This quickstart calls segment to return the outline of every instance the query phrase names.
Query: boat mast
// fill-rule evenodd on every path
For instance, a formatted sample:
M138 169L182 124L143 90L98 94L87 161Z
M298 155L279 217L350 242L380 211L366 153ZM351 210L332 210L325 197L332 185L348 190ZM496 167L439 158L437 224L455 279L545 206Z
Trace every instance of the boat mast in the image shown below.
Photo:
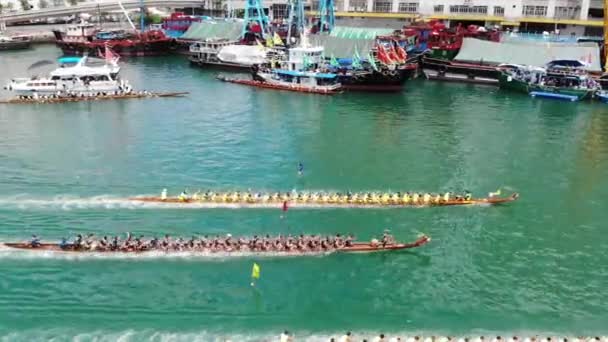
M144 0L140 0L140 32L144 32L145 31L144 20L145 19L144 17L145 13Z
M118 4L123 12L133 30L137 31L137 29L130 18L128 14L121 1L122 0L118 0Z

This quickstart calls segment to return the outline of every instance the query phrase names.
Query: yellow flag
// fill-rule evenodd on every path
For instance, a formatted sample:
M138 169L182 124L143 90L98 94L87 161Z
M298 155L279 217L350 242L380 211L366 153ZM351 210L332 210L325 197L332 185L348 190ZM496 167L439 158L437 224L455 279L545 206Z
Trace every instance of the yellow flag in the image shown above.
M252 273L251 277L255 279L259 279L260 277L260 267L257 263L253 263L252 272Z
M273 47L273 41L271 37L269 35L266 39L266 47Z
M283 45L283 42L279 35L275 32L273 38L274 45Z

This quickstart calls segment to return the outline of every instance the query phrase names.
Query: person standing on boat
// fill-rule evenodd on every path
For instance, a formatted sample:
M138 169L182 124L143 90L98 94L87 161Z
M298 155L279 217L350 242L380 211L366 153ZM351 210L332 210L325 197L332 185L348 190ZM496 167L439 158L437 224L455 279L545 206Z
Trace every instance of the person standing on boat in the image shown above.
M167 190L168 189L164 188L161 193L161 200L163 201L167 200Z
M298 175L302 176L304 172L304 167L302 163L300 161L298 164Z
M40 245L40 240L36 235L32 235L31 241L30 242L30 246L34 248L39 247Z

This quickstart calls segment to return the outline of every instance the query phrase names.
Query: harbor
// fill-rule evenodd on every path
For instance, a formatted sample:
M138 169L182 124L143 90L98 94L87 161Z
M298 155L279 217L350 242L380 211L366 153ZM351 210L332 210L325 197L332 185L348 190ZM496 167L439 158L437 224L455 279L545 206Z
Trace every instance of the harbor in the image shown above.
M608 243L602 238L607 214L608 123L600 45L587 42L541 43L542 51L527 59L492 60L486 44L511 44L530 49L531 43L512 42L511 32L499 31L463 36L457 53L432 51L419 55L424 36L433 30L430 19L422 29L405 25L376 30L336 25L334 34L316 32L310 25L293 41L281 26L263 38L259 28L202 16L181 26L182 16L173 16L156 28L174 40L170 49L141 50L134 36L96 31L95 21L52 26L67 34L69 27L81 27L95 43L69 38L73 45L32 42L27 48L1 52L0 103L0 261L0 340L319 342L341 341L476 342L604 342L607 336L605 306L608 254ZM203 37L188 45L178 44L183 35ZM114 40L133 41L133 46L112 47ZM202 39L220 32L228 36L215 40ZM484 62L466 56L476 49ZM254 38L242 45L242 34Z

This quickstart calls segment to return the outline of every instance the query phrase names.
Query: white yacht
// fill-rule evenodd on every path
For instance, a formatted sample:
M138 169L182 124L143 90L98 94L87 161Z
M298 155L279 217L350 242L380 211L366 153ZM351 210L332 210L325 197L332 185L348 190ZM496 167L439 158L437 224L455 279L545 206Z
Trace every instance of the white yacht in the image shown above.
M120 68L116 61L104 61L100 63L86 56L75 58L72 57L65 59L76 64L70 65L60 62L60 67L51 72L48 77L16 78L11 80L9 84L4 88L15 92L19 95L59 95L69 93L77 93L90 95L100 93L123 92L127 92L131 90L131 86L125 81L119 79L118 75Z

